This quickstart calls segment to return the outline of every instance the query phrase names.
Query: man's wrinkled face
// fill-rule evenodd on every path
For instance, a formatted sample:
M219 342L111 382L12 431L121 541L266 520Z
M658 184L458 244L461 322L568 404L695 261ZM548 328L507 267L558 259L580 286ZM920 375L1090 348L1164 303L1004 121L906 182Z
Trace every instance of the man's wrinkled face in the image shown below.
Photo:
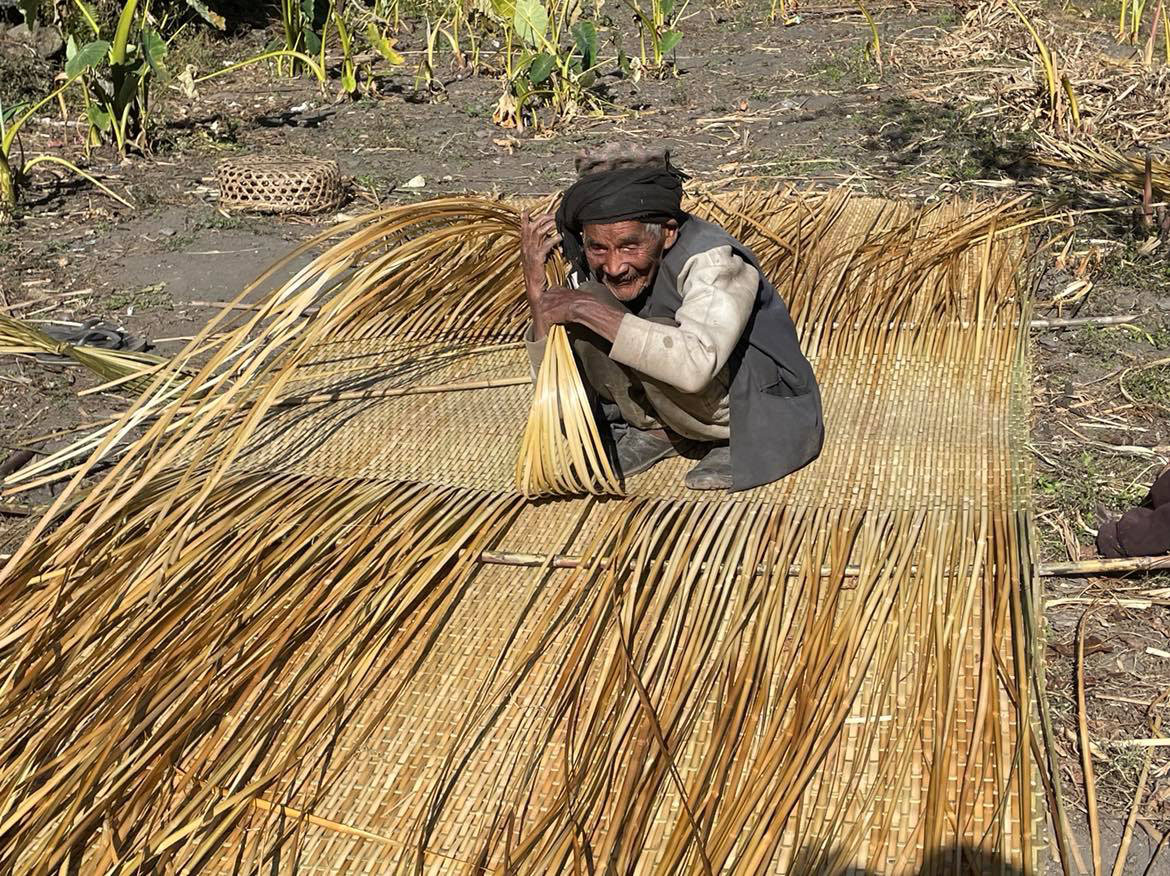
M677 228L666 226L659 235L648 231L642 221L622 221L610 223L585 224L583 228L583 239L587 263L594 276L607 287L616 298L622 301L630 301L638 297L652 282L664 253L673 243L677 234Z

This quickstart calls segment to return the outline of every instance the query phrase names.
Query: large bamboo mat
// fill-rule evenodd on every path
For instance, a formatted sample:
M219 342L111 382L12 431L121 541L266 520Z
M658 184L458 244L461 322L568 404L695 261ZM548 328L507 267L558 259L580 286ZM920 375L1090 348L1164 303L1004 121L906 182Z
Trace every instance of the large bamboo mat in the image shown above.
M842 677L867 676L803 791L767 871L786 874L830 859L853 872L914 872L935 850L924 836L927 802L940 795L973 847L982 842L1012 865L1034 870L1040 851L1039 803L1026 764L1018 761L1019 719L1006 691L980 677L983 648L1011 648L1000 606L983 603L995 587L1017 586L1007 569L989 570L993 559L1019 550L1013 517L1021 507L1013 482L1013 443L1026 429L1021 399L1027 375L1017 349L1016 324L997 325L983 358L956 357L975 329L956 321L935 326L932 351L913 347L884 359L840 340L835 354L814 359L825 402L827 440L822 456L805 470L765 488L713 498L686 491L681 478L695 460L673 459L627 482L627 499L546 500L526 508L496 546L497 554L585 556L597 532L618 525L635 500L697 500L714 515L750 514L771 506L804 523L784 558L821 569L815 545L853 527L886 529L874 542L860 538L834 558L860 568L860 577L833 581L843 592L823 599L845 618L902 560L932 568L930 580L913 579L907 627L891 638L883 625L862 634L873 652L838 665ZM421 667L400 692L390 677L363 711L380 717L378 730L313 807L314 813L369 833L358 838L329 827L302 825L290 841L314 872L376 872L420 860L435 871L471 866L506 812L537 820L564 785L563 738L541 739L539 715L572 641L565 633L547 642L515 693L494 696L491 721L467 721L488 680L519 670L514 640L531 638L565 599L584 599L592 580L570 572L487 564L477 573L433 642L418 646ZM432 359L415 343L369 339L313 347L287 399L357 392L371 398L289 405L272 416L241 467L313 476L416 482L502 493L513 489L515 460L531 400L531 386L515 385L376 397L404 389L506 383L530 374L523 345L431 345ZM663 781L643 836L639 872L660 872L663 847L685 817L676 785ZM857 201L822 242L826 250L856 246L858 235L877 235L905 214L883 201ZM695 780L712 741L721 694L714 688L673 757L684 787ZM954 702L943 705L914 686L943 669L954 675ZM800 574L778 583L790 601L816 586ZM980 288L978 250L964 262L966 293ZM747 580L728 581L726 600L743 599ZM438 793L446 793L442 813L423 830ZM739 755L747 765L762 755L758 742ZM768 815L767 800L752 815L758 829ZM602 818L593 830L602 837L615 826ZM760 872L731 857L734 872ZM725 643L732 616L726 615L718 638ZM801 642L789 639L774 646L799 651ZM421 850L402 839L426 835ZM924 674L924 656L940 661ZM451 758L466 758L453 776ZM950 641L936 640L942 623Z
M238 407L179 428L162 423L142 446L141 471L164 460L119 519L82 506L74 531L93 551L84 561L109 601L65 628L66 654L107 654L88 672L32 662L41 688L84 692L93 701L58 719L87 733L14 761L26 774L75 775L87 802L35 822L30 810L11 810L29 841L12 859L20 872L47 872L75 847L87 873L148 864L161 872L367 874L399 872L854 873L1039 872L1047 843L1033 740L1026 453L1028 380L1019 234L995 235L996 217L970 232L971 204L928 210L841 195L820 199L718 201L708 213L755 246L789 301L824 394L827 443L819 460L779 483L733 495L690 494L680 483L692 460L673 459L626 483L626 496L523 500L513 486L515 459L531 398L518 285L483 300L466 291L418 292L429 273L405 276L393 246L356 265L350 303L282 331L276 355L242 331L237 342L259 364ZM27 586L48 617L79 596L42 593L44 580L79 580L64 542L29 552ZM428 333L421 316L455 299L483 314L482 330ZM6 739L58 718L49 704L26 699ZM464 235L446 265L481 262L494 249ZM287 314L310 303L311 271L289 286ZM81 739L115 740L93 761ZM185 656L135 646L145 640L173 643ZM252 401L258 387L270 391L260 416Z

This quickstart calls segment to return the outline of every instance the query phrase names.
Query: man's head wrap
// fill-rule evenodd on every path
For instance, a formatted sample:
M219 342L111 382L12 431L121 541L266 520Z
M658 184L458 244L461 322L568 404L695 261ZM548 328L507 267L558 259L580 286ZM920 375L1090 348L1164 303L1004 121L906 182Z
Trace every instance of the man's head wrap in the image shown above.
M671 220L682 222L687 217L681 208L683 174L671 165L668 152L664 150L619 153L611 148L598 155L578 157L577 166L581 176L564 194L556 215L557 228L562 237L562 249L568 262L579 269L586 269L582 232L584 224L617 222L629 220L664 223Z

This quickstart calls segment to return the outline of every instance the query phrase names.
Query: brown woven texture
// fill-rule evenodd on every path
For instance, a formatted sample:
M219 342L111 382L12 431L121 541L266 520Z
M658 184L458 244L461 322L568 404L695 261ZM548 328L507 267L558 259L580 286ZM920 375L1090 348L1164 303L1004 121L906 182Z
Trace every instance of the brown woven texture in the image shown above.
M220 192L219 205L226 209L274 213L309 214L335 209L340 205L344 192L342 177L336 161L306 158L267 158L245 157L224 159L217 164L216 172Z
M45 738L3 761L4 775L63 777L48 790L4 783L22 850L8 859L21 872L51 872L74 853L91 873L113 864L215 873L560 872L879 873L1041 871L1046 845L1031 684L1035 643L1027 526L1029 362L1024 343L1023 238L1002 212L962 202L923 210L840 192L812 197L788 191L699 199L692 206L750 242L789 303L824 393L827 439L821 458L793 476L754 491L719 495L687 493L680 482L691 460L673 459L626 483L627 497L526 500L514 491L515 458L531 401L512 207L436 200L416 214L395 210L344 227L340 242L268 299L267 309L212 352L185 401L147 392L136 410L169 411L107 478L137 476L118 516L91 500L49 537L29 542L0 581L24 609L0 626L0 641L43 620L14 661L23 691L56 692L58 704L14 694L0 738ZM140 743L126 713L153 709L149 736ZM119 742L102 761L88 758L96 737ZM19 809L34 792L61 803ZM92 671L81 671L81 654L104 655ZM61 659L36 662L54 641Z

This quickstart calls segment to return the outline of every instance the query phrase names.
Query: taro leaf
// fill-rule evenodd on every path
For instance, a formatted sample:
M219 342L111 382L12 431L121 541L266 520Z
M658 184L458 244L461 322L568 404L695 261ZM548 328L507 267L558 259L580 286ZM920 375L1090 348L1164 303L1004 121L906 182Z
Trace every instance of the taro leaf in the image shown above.
M145 59L154 74L164 83L169 82L171 77L165 63L168 47L166 42L157 31L149 27L144 27L143 32L142 46Z
M588 70L595 66L599 50L599 41L598 34L595 24L591 21L583 20L575 24L572 29L572 33L575 42L576 48L582 59L582 69Z
M387 61L392 65L399 66L405 63L404 57L395 50L395 40L389 39L383 35L372 21L366 28L366 37L371 46Z
M95 67L105 58L110 48L110 44L104 40L96 40L86 44L77 50L73 57L68 60L65 67L66 78L73 78Z
M6 124L27 108L30 104L26 101L9 106L0 105L0 123Z
M306 25L302 32L304 43L304 51L310 55L317 55L321 49L321 40L320 35Z
M578 81L580 85L583 89L591 89L597 80L597 76L595 70L586 70L580 77Z
M217 29L222 31L226 29L226 22L223 16L210 10L202 0L187 0L187 4L207 22Z
M660 50L663 55L667 54L674 50L681 40L683 35L680 31L668 30L663 33L660 40Z
M124 76L116 96L116 106L120 112L122 108L131 106L135 101L137 89L148 67L145 63L135 68L124 68Z
M555 63L554 57L545 52L541 52L535 56L527 74L530 81L534 86L538 86L545 82L552 73Z
M513 25L517 34L524 43L533 47L540 46L545 37L548 25L548 14L541 0L516 0L513 21Z
M315 22L315 0L301 0L300 5L300 10L302 19L309 27Z
M617 56L617 66L623 75L628 76L632 74L632 66L629 58L625 52L624 49L619 46Z
M87 110L87 118L91 125L98 130L104 133L108 133L112 125L112 115L97 104L90 104Z
M491 0L491 7L495 15L505 23L510 24L513 22L515 14L516 0Z
M657 4L662 18L664 21L669 19L674 7L674 0L658 0Z

